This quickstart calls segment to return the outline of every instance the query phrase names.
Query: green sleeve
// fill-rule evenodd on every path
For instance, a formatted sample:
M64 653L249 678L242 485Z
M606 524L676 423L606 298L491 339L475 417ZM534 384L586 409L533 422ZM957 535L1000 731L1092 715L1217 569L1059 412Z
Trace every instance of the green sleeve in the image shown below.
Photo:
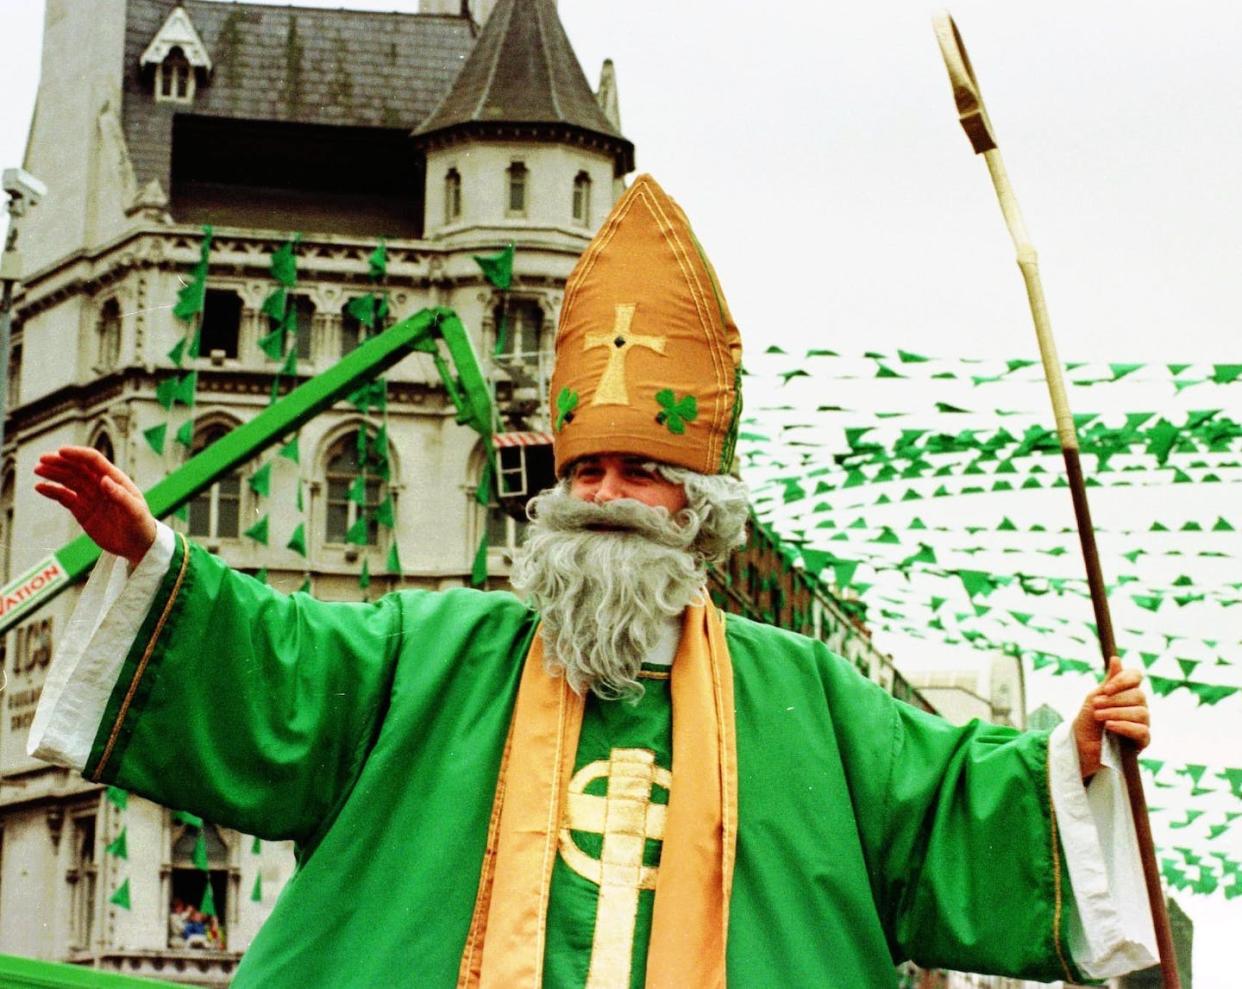
M888 757L871 762L882 778L882 799L870 803L871 820L863 830L876 894L895 961L910 958L919 965L1042 980L1078 979L1067 948L1068 906L1072 898L1052 808L1047 771L1047 736L976 722L957 727L875 690L875 724L888 726L884 736L870 738L868 744Z
M321 603L304 594L282 595L179 538L169 571L123 665L94 742L84 775L264 838L309 841L331 820L356 778L381 725L402 640L402 600L395 594L372 604Z

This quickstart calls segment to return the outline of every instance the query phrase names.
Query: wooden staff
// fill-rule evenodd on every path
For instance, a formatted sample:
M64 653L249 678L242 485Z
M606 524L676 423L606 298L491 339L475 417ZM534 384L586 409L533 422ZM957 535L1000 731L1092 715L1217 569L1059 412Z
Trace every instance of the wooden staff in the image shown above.
M1025 284L1065 464L1106 672L1110 657L1116 654L1116 646L1081 464L1079 442L1065 390L1062 370L1053 337L1038 269L1037 254L1028 237L964 43L951 16L944 11L933 18L933 25L950 80L960 120L976 154L982 154L989 170ZM1139 770L1135 745L1121 738L1123 770L1137 836L1147 892L1156 935L1164 989L1180 989L1180 983Z

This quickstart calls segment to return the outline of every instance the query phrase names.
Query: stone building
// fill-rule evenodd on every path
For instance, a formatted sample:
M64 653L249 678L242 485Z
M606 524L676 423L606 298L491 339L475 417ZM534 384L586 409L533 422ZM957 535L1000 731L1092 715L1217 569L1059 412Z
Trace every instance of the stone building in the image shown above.
M357 345L363 330L349 303L376 287L368 260L383 239L390 322L436 304L454 308L472 333L500 413L500 470L521 481L537 475L548 437L542 405L564 280L634 167L634 147L621 133L615 74L607 61L593 90L581 68L550 0L425 0L418 15L184 0L46 0L42 77L23 168L47 182L49 194L19 225L25 272L16 299L5 443L0 462L0 568L6 581L76 535L70 517L32 491L31 472L39 452L67 443L94 445L147 488L196 451L264 410L281 365L265 351L271 256L298 233L293 354L283 385L321 373ZM79 593L71 589L0 638L8 681L0 730L0 951L203 985L224 985L294 867L291 851L101 787L25 757L27 734L50 659ZM236 566L289 591L305 586L322 599L372 597L396 586L441 588L466 584L484 532L492 583L503 584L520 525L511 513L475 498L486 461L480 438L460 425L430 357L416 353L388 372L386 476L360 477L355 437L368 415L343 401L301 429L298 462L277 463L281 490L305 492L297 509L255 489L256 460L197 497L175 525ZM919 700L835 601L787 567L773 538L760 538L744 560L714 581L722 604L820 635L895 692ZM197 260L206 223L213 227L198 357L175 351L186 330L170 311ZM511 241L517 246L513 286L502 294L484 278L473 256L492 254ZM161 385L177 370L197 372L193 405L169 410ZM347 539L360 517L387 502L394 525L364 526L365 539ZM272 539L246 538L254 519L271 514ZM304 552L289 547L290 529L304 524ZM148 436L160 423L170 426L160 453ZM373 583L359 589L364 563Z

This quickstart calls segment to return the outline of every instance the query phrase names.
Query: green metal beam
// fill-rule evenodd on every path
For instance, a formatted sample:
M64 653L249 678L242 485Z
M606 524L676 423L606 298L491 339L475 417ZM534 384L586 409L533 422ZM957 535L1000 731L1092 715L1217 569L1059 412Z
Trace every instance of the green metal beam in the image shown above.
M226 474L293 431L359 386L417 350L432 354L458 410L458 420L480 432L490 450L494 415L489 391L466 330L451 308L426 309L391 327L357 348L327 371L302 384L253 419L222 437L144 492L152 513L161 519L182 506ZM101 549L84 534L32 567L0 589L0 634L84 576L98 559ZM454 381L439 353L439 341L443 341L460 378Z

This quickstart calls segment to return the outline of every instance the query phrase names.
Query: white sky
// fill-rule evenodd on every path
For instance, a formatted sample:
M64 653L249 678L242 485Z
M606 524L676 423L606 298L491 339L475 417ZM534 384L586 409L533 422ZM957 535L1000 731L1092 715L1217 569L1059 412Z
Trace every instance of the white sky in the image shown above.
M751 353L776 342L792 353L813 345L848 351L906 349L926 354L1035 357L1026 299L983 162L973 156L958 123L929 21L933 8L908 0L852 4L723 0L560 0L561 16L592 84L605 56L616 61L624 132L635 143L640 170L650 171L685 208L715 265ZM971 55L1042 269L1063 359L1242 361L1238 287L1242 282L1242 67L1242 6L1229 0L1193 0L1177 5L1141 0L1020 4L998 0L961 0L952 8ZM20 164L38 73L42 5L35 0L0 0L0 165ZM1179 899L1196 920L1195 986L1227 986L1236 948L1225 937L1242 929L1242 902L1183 895ZM1242 766L1237 730L1204 739L1203 761ZM338 2L314 6L414 10L415 0ZM1182 736L1200 715L1172 703L1165 707Z

